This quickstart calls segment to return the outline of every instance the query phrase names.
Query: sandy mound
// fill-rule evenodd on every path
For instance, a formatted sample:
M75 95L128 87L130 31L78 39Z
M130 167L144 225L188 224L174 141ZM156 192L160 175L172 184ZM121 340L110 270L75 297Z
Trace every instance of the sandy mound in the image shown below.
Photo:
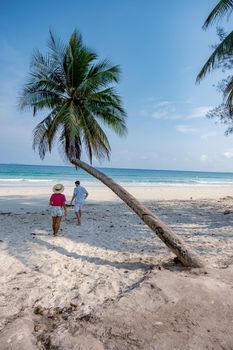
M34 310L35 314L22 315L5 327L1 335L0 350L21 349L65 349L100 350L109 349L113 350L143 349L170 350L191 349L195 350L210 349L233 349L233 315L232 311L233 303L233 269L199 271L178 269L171 266L170 269L161 267L146 272L140 280L120 292L115 299L107 299L102 305L87 313L80 313L79 306L72 305L68 308L59 309L48 309L38 308Z

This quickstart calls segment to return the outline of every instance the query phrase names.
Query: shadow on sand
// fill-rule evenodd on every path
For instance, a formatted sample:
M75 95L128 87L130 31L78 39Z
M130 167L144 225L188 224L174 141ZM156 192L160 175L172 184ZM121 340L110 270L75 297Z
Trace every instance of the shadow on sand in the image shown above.
M108 203L94 204L87 204L83 211L83 224L79 228L76 224L73 209L69 209L68 220L62 223L64 238L75 243L76 250L69 251L66 246L61 246L63 237L59 238L59 245L48 237L50 229L50 219L48 210L41 211L39 206L37 213L30 214L23 198L20 204L24 210L24 214L0 213L0 220L9 220L8 229L10 230L11 220L16 220L19 226L24 226L23 235L14 235L14 239L7 240L7 234L0 234L0 239L7 243L7 248L10 254L30 268L30 248L32 243L47 249L52 249L67 257L83 260L98 265L108 265L120 269L134 270L151 268L151 261L145 262L148 257L172 257L163 243L154 234L128 207L123 204ZM146 204L158 217L169 225L180 235L184 235L184 240L193 239L196 235L200 238L212 237L217 239L232 240L233 234L225 233L225 229L233 226L233 214L225 215L223 205L214 201L172 201L147 202ZM79 244L84 244L96 248L113 251L115 255L119 253L126 253L124 261L111 261L101 257L101 251L99 257L80 254ZM202 254L208 253L208 249L214 250L213 246L203 250L203 246L196 241L192 248ZM127 254L135 254L136 261L127 261ZM43 234L32 234L36 230L41 231ZM15 201L13 197L9 200Z

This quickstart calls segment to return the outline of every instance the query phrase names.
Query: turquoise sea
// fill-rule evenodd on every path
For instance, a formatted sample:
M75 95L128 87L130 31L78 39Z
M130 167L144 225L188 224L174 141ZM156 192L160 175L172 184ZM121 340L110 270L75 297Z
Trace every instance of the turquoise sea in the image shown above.
M107 168L99 168L102 172L111 177L117 182L122 184L133 185L139 184L144 185L212 185L216 186L227 185L233 185L233 173L226 173L191 171L159 170L133 169ZM4 186L4 183L13 181L18 183L21 182L46 182L54 181L58 182L67 181L73 181L77 179L86 182L95 184L100 183L81 169L76 170L74 167L68 166L57 166L10 164L0 164L0 184Z

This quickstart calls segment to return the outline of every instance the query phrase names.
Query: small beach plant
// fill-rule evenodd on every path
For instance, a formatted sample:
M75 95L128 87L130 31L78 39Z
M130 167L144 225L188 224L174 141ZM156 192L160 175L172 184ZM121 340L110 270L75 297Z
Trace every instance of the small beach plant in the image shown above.
M106 185L124 201L162 240L176 255L185 266L200 267L203 263L197 254L186 245L183 240L149 210L122 187L100 171L91 166L93 157L99 160L105 157L109 159L111 150L107 136L104 129L109 128L119 136L126 136L126 113L122 105L121 99L114 87L118 82L120 74L119 66L112 66L108 60L99 60L95 52L84 45L81 35L75 30L66 45L50 31L48 46L49 50L45 55L36 50L33 55L31 66L30 76L22 91L20 99L20 107L24 109L31 108L34 115L41 111L47 112L47 116L37 125L34 131L33 147L39 151L39 155L43 159L46 153L51 151L54 145L58 144L59 149L69 162L75 166L83 169ZM86 151L90 164L80 159L84 150Z

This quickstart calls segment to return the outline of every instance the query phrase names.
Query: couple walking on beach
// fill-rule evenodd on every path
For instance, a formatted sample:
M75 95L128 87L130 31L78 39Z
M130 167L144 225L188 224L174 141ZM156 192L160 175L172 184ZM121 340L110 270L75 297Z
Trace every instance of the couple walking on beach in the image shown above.
M65 195L63 194L64 190L64 186L61 184L56 184L53 188L53 193L50 198L49 202L52 207L51 209L52 223L53 234L55 237L58 233L63 215L66 217L67 216L66 199ZM71 206L74 200L75 202L74 208L77 221L78 225L81 225L81 210L88 195L87 191L84 187L80 185L80 181L75 181L75 186L70 204Z

